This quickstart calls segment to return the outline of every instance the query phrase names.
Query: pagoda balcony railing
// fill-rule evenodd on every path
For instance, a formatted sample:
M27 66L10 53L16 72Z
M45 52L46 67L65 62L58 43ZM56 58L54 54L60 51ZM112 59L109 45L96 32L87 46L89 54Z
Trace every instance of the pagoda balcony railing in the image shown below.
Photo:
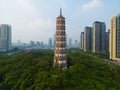
M67 40L63 39L56 39L56 42L65 42Z
M66 43L56 43L56 45L66 45Z
M67 39L65 37L61 37L60 39L60 37L56 37L56 41L65 41Z
M65 36L67 34L65 33L60 33L62 32L58 33L57 31L56 35L59 36Z
M56 44L56 47L66 47L66 44Z
M67 52L64 50L59 50L61 51L57 50L54 52L57 54L65 54Z
M55 26L57 27L61 27L65 28L65 25L63 24L59 24Z
M68 59L65 57L57 56L59 57L55 57L57 60L62 61Z
M66 43L66 41L61 41L63 42L59 41L56 41L56 44L59 44L57 43L62 44Z
M56 27L57 30L65 30L65 27Z
M65 35L60 35L56 36L56 39L62 39L66 38Z
M64 33L66 32L62 30L62 31L57 30L56 33Z
M63 20L57 20L56 23L58 24L62 24L60 23L65 24L65 21Z
M56 35L66 35L66 33L64 32L56 32Z

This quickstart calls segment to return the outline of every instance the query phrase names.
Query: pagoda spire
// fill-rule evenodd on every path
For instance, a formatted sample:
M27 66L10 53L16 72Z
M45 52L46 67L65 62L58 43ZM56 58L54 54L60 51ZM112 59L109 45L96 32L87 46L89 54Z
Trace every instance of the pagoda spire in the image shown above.
M62 8L60 8L60 15L62 15Z

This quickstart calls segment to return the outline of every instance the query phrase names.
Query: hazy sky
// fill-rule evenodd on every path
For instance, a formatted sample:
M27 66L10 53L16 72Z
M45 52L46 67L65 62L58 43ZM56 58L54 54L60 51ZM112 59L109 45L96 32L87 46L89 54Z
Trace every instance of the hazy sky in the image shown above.
M73 38L74 41L75 39L79 40L81 30L82 32L85 26L92 26L92 23L95 21L101 21L106 23L107 27L107 29L110 28L110 21L111 17L117 15L119 12L120 14L120 0L0 0L0 24L10 24L12 27L12 40L13 42L17 42L17 40L20 40L22 42L28 42L32 40L35 41L43 41L47 42L48 40L48 38L53 37L54 32L55 34L56 24L56 17L59 16L59 9L62 8L63 14L63 15L66 19L66 31L69 37Z

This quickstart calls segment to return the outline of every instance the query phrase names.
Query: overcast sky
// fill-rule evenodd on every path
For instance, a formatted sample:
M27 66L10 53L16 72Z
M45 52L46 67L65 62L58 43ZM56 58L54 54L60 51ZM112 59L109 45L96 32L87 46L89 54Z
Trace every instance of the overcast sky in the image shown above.
M59 9L62 8L63 14L63 15L66 19L66 30L68 37L79 40L81 30L82 32L85 26L92 26L92 23L95 21L101 21L106 23L107 29L110 28L110 18L120 13L120 0L0 0L0 24L8 24L12 26L12 42L17 42L17 40L20 40L22 42L28 42L32 40L35 41L43 41L47 42L50 37L53 37L54 32L55 34L56 24L56 17L59 16Z

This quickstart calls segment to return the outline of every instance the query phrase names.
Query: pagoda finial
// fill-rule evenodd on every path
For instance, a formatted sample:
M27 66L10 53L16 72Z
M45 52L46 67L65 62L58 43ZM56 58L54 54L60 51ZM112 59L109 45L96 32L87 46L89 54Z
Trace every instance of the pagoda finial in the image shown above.
M62 15L62 8L60 8L60 15Z

